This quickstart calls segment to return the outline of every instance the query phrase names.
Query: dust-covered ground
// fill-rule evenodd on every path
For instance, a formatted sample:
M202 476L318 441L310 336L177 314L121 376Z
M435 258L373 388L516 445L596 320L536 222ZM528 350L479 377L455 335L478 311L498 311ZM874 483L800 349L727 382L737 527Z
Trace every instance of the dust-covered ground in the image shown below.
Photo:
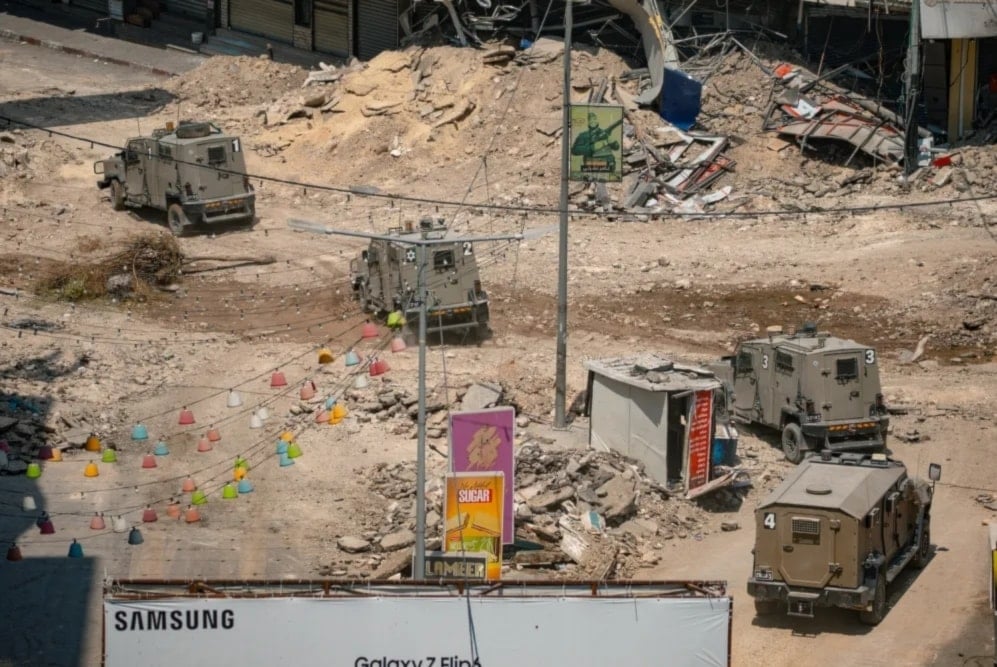
M386 54L327 85L302 88L305 72L259 59L215 57L183 79L154 79L42 50L0 43L3 112L86 140L14 128L0 138L0 390L4 395L0 437L31 454L45 441L63 448L63 463L47 463L37 483L18 475L0 477L1 538L19 543L26 557L62 557L74 537L111 577L196 578L370 577L398 572L412 526L416 354L386 352L389 336L361 339L362 316L346 281L359 240L291 232L286 220L301 217L344 230L381 232L435 211L467 233L517 233L556 224L560 144L548 131L560 118L560 61L487 65L477 51L443 47ZM737 168L720 180L733 194L713 209L728 216L700 219L615 213L573 215L569 249L569 401L586 388L582 359L651 351L691 361L710 361L771 324L814 322L822 329L878 347L887 402L910 408L893 421L894 453L920 474L935 460L945 468L933 515L934 556L927 568L893 588L888 618L875 630L858 626L852 615L830 611L813 621L756 621L744 588L751 560L751 508L789 469L764 433L742 433L740 456L754 487L697 505L644 488L639 517L656 525L653 532L615 533L613 566L597 573L552 555L549 563L512 563L504 577L595 576L727 579L735 599L733 650L735 665L831 664L960 665L992 655L987 616L986 508L976 497L993 492L996 288L993 202L850 213L836 209L946 200L993 191L993 148L966 148L956 160L962 178L901 186L897 172L783 147L776 151L757 129L770 84L748 58L732 51L705 90L703 126L731 137ZM125 139L179 118L208 118L244 138L250 174L328 187L320 188L256 179L258 225L179 240L184 259L179 272L128 297L83 294L80 285L51 280L89 267L127 276L136 269L119 254L139 235L165 234L163 215L148 210L116 213L94 184L93 163ZM429 500L437 510L446 446L445 415L472 382L498 382L520 415L519 445L549 451L557 463L585 454L587 422L577 416L567 431L553 431L557 238L549 234L478 248L483 281L492 297L493 336L480 344L433 340L426 363L430 398ZM626 66L611 52L578 52L574 88L580 100L601 77L618 77ZM342 424L317 423L298 390L309 380L350 409ZM189 477L209 493L198 523L165 520L170 500L190 503L180 485ZM386 359L391 369L360 390L342 355L349 349ZM226 502L220 498L237 455L249 458L254 492ZM147 506L157 509L159 521L141 525L146 544L131 548L111 527L113 516L138 525ZM289 428L305 454L282 468L275 454L276 438ZM23 494L54 516L55 535L39 535L32 514L20 512ZM81 447L92 430L117 451L118 463L104 463ZM538 511L520 523L531 538L549 533L557 514ZM329 110L285 119L319 90ZM38 647L26 639L11 649L13 659L29 664ZM141 464L160 438L171 451L150 470ZM558 476L526 450L538 485ZM212 424L222 433L210 451L197 452L197 444ZM338 357L320 367L315 352L324 344ZM93 513L104 512L108 530L90 530ZM184 405L195 412L196 425L177 424ZM261 406L271 414L259 429L250 419ZM148 442L130 438L138 423L148 427ZM101 475L86 479L83 467L96 459ZM275 369L286 375L287 387L270 387ZM228 408L229 389L239 391L243 405ZM422 199L363 197L358 190ZM99 652L99 633L86 646Z

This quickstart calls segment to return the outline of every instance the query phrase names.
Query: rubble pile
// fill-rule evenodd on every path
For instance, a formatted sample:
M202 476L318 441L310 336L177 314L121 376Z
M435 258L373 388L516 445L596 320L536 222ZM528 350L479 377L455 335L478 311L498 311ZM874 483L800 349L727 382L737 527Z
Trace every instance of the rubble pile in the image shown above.
M654 566L660 559L665 542L675 539L700 539L711 532L737 530L737 523L713 521L709 512L736 509L742 498L738 489L723 489L701 503L683 501L646 476L640 464L613 452L551 450L530 439L517 448L515 497L518 542L531 545L514 550L506 565L521 570L544 568L567 578L623 578L633 576L640 569ZM374 513L364 533L336 538L341 556L321 572L380 577L401 573L411 558L408 548L415 542L415 464L409 463L382 464L357 472L384 509ZM427 473L427 538L430 548L439 548L444 508L444 466L439 464Z
M241 56L216 56L205 60L203 64L180 77L176 77L166 84L167 88L181 99L183 117L215 118L219 109L271 103L288 91L299 89L307 75L306 71L295 65L274 62L264 56L259 57Z

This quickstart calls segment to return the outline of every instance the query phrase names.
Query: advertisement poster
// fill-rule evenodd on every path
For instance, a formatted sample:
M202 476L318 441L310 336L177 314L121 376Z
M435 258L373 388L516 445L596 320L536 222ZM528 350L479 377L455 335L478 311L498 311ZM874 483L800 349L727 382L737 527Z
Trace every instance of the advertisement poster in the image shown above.
M448 553L471 552L487 552L486 579L494 581L500 579L502 562L502 536L504 475L500 473L467 473L455 472L447 474L444 513L445 530L444 551Z
M695 392L691 410L691 417L688 430L687 492L704 485L709 481L713 403L713 390L702 390Z
M570 139L569 181L589 181L620 182L622 177L623 107L608 105L572 105L570 111L571 122Z
M483 410L451 413L449 426L450 442L450 471L455 472L502 472L506 479L503 501L503 515L502 536L503 544L514 543L514 510L513 503L515 463L514 459L515 411L511 406Z

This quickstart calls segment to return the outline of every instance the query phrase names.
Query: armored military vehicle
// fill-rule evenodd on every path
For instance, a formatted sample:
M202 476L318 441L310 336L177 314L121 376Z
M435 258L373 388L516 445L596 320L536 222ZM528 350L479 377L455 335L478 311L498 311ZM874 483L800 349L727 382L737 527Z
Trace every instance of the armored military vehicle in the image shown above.
M767 337L741 343L732 356L723 358L724 363L711 366L733 392L733 419L742 423L754 423L781 430L783 450L788 461L799 463L808 451L834 450L884 451L889 420L881 391L876 349L818 331L813 325L806 325L793 335L783 334L781 327L769 327Z
M427 331L453 331L476 334L480 339L488 335L489 307L488 296L482 288L473 243L456 238L452 244L446 243L426 247L426 277L429 297ZM413 246L382 239L372 239L369 245L350 265L352 289L363 310L377 314L392 311L402 311L408 323L417 322L419 307L416 290L418 282L418 250ZM389 229L389 236L397 236L401 242L405 237L446 239L450 233L443 220L425 217L420 220L418 231L411 227Z
M154 130L151 136L130 138L127 142L126 148L112 157L95 163L94 172L103 177L96 183L100 189L109 189L114 210L145 206L166 211L170 230L178 237L199 226L232 221L244 221L252 225L255 215L255 196L246 173L241 141L238 137L227 135L212 123L181 121L177 127L168 122L165 128Z
M940 477L941 467L932 463L928 470L932 484L909 476L903 463L888 459L885 454L835 453L825 450L820 457L809 457L756 508L756 534L753 569L747 585L748 593L754 597L757 614L773 613L785 602L789 616L813 617L816 606L834 606L857 610L862 623L877 625L886 613L886 587L909 565L923 568L930 555L930 514L934 484Z

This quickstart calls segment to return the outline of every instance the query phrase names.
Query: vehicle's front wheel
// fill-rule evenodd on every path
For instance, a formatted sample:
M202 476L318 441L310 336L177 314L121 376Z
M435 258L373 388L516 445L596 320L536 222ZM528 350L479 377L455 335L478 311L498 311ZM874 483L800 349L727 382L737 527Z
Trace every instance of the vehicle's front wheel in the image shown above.
M930 540L930 524L929 520L925 519L922 529L918 548L912 560L912 565L917 568L922 568L926 565L931 553Z
M784 428L782 434L782 447L787 460L795 464L801 463L806 449L806 443L800 426L795 423L788 423Z
M174 236L179 237L183 236L187 231L191 224L180 204L172 204L168 209L168 224L170 229Z
M113 210L120 211L125 208L125 195L124 188L120 181L116 180L111 181L110 189L111 201Z
M872 603L871 610L859 612L860 621L864 624L873 626L877 625L882 621L886 614L887 605L885 573L881 571L877 576L875 593Z

